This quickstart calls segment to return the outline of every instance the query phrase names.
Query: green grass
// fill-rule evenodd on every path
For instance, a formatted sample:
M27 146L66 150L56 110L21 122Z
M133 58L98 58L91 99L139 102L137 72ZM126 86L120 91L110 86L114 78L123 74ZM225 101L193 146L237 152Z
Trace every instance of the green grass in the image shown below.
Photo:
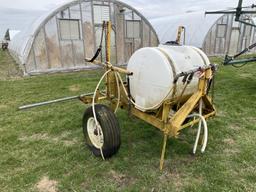
M76 95L93 91L103 71L94 71L49 75L33 77L18 78L5 75L0 82L0 189L5 192L18 191L37 191L38 184L45 176L50 179L42 186L48 188L52 181L60 191L167 191L256 191L256 157L255 153L256 139L256 114L255 110L256 100L256 64L250 64L240 69L235 69L231 67L221 67L217 75L215 94L215 101L218 112L217 116L208 122L209 130L209 143L205 154L191 155L196 130L185 130L179 139L169 139L164 171L159 171L159 160L162 143L162 136L160 132L151 126L139 120L129 117L126 111L119 111L117 115L121 126L122 134L122 145L118 154L109 160L103 161L93 156L84 145L81 125L83 113L87 107L77 101L42 107L25 111L17 111L17 107L21 105L66 96ZM5 66L13 66L13 62L6 53L0 52L0 67L2 71L6 70ZM215 59L215 62L220 62L220 59ZM1 75L7 73L1 71Z
M13 79L17 78L16 79L20 77L22 73L17 66L13 61L13 60L7 51L2 51L2 48L0 51L0 80Z

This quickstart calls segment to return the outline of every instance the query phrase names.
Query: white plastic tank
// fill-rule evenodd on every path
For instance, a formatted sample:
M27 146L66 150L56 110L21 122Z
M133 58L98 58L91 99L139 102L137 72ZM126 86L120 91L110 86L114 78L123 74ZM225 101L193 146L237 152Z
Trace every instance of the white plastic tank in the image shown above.
M176 75L182 72L186 72L197 68L206 66L211 64L208 58L200 49L190 46L181 46L161 45L158 47L149 47L140 49L135 52L129 60L127 69L134 73L130 78L130 92L132 97L135 101L137 109L144 111L153 110L159 108L163 101L172 97L173 92L170 92L174 86L173 82ZM197 91L199 76L195 74L192 82L188 86L184 94L184 96L190 95ZM181 77L177 84L175 95L178 98L184 87Z

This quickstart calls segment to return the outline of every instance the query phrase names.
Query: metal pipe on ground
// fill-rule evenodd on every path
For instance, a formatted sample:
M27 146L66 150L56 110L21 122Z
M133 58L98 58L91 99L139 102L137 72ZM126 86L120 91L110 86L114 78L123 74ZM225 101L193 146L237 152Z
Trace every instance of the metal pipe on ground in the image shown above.
M66 97L58 99L48 101L32 104L22 106L17 109L22 110L34 108L36 107L48 105L62 102L69 101L77 99L88 96L91 96L95 93L87 93L89 94L84 94L76 96Z

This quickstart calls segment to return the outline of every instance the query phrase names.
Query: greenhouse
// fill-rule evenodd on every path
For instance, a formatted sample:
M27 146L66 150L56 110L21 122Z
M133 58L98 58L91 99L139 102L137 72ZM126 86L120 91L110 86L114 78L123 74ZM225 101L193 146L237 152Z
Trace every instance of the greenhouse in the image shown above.
M159 18L150 20L151 22L157 32L159 39L161 43L165 43L169 41L175 41L177 35L177 31L179 26L185 26L186 32L185 44L195 46L202 49L207 55L212 56L224 55L227 53L231 55L236 53L242 50L247 47L251 44L256 41L255 32L255 28L251 26L242 24L234 21L234 15L207 15L203 12L193 12L180 15ZM245 18L249 23L254 23L252 18L249 16Z
M151 46L157 46L159 43L157 35L150 23L137 11L128 5L118 1L112 0L77 0L60 6L41 17L25 30L21 31L11 42L9 48L11 54L14 58L22 67L24 74L30 75L63 71L68 71L86 69L95 67L94 65L85 62L85 58L92 58L94 55L100 43L103 21L111 21L113 32L111 38L111 62L116 65L125 65L134 51L142 47ZM104 59L105 52L103 49L99 59Z

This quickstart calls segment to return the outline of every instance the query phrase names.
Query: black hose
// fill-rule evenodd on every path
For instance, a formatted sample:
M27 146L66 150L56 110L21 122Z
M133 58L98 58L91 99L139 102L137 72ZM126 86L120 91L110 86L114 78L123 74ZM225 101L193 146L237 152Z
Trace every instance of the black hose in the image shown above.
M95 54L92 58L92 59L87 60L86 58L85 61L87 62L92 62L90 63L94 62L97 57L98 57L102 50L102 46L104 33L106 23L105 22L104 20L103 23L101 37L99 48L97 50Z
M232 67L236 68L240 68L244 67L247 63L244 63L244 64L237 66L239 65L232 64Z

